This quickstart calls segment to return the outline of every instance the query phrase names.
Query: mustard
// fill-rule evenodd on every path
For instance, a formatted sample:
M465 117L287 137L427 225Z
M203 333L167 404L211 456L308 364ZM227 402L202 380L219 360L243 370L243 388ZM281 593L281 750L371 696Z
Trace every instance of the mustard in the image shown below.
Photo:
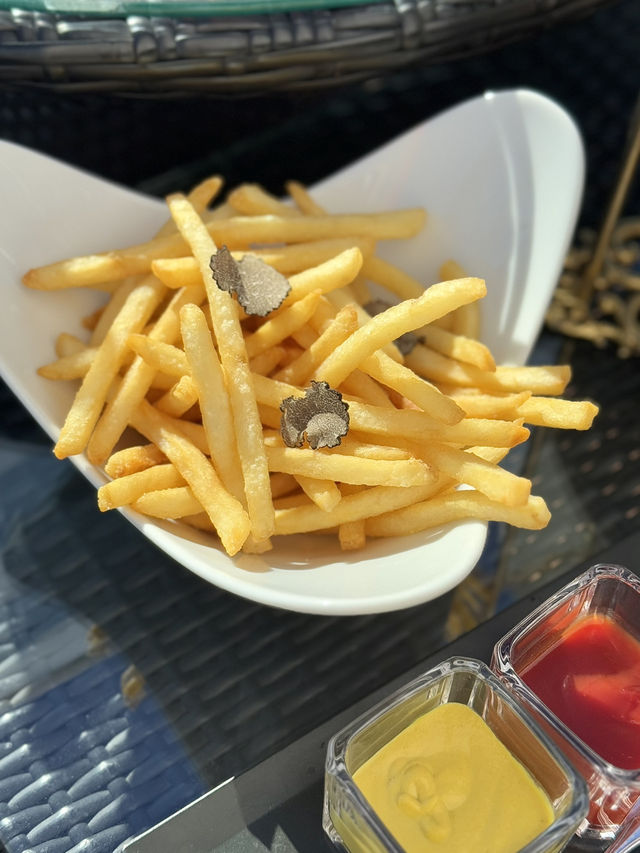
M546 829L554 820L552 805L547 796L525 768L508 750L479 715L466 705L447 702L416 720L367 760L354 774L354 780L380 819L407 853L515 853Z

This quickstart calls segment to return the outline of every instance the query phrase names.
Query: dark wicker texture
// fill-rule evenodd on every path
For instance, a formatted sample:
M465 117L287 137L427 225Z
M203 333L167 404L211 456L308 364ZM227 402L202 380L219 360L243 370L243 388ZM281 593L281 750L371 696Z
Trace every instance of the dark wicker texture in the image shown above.
M366 79L374 75L418 64L433 64L479 54L586 14L612 0L391 0L362 6L273 14L222 17L176 18L137 16L118 18L85 18L14 9L0 12L0 83L26 85L66 92L105 92L172 96L189 94L244 95L273 91L318 90Z

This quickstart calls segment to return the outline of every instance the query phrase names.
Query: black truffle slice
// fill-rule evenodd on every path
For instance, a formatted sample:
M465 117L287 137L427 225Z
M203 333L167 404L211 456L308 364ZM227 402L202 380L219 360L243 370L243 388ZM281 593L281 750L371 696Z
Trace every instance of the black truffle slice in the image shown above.
M226 246L222 246L210 259L210 266L215 282L220 289L235 294L247 315L264 316L279 307L290 292L291 288L287 278L255 255L247 254L237 263Z
M305 389L305 396L300 398L292 397L285 398L279 407L282 413L280 430L284 443L290 447L300 447L306 438L312 449L338 446L341 441L341 437L347 434L349 426L348 404L344 403L341 393L333 389L325 382L312 381L310 388Z
M418 343L422 343L424 338L412 331L405 333L393 341L402 355L408 355ZM392 305L381 299L374 299L363 306L366 312L372 316L383 312Z

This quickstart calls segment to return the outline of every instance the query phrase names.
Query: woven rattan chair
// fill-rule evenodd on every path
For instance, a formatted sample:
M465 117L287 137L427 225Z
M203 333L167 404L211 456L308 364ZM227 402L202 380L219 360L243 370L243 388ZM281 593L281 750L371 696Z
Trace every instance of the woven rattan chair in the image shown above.
M356 81L413 65L441 62L481 53L588 13L610 0L393 0L345 5L345 0L336 0L334 8L238 15L220 14L215 0L208 4L185 2L183 8L193 11L196 6L202 15L164 17L134 14L106 17L39 11L40 0L31 0L23 10L0 0L0 84L16 84L69 92L107 92L173 96L187 94L245 95L280 90L317 90ZM149 3L113 4L115 8L158 9L164 4ZM272 0L269 8L279 7L279 0ZM305 5L323 5L307 1Z

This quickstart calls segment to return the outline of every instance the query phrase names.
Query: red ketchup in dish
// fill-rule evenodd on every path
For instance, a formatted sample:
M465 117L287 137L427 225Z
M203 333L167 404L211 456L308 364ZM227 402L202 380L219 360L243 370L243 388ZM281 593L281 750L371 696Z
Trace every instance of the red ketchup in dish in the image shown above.
M551 711L602 758L619 768L630 770L640 768L640 643L615 621L603 614L592 614L576 622L547 653L520 672L520 677Z

